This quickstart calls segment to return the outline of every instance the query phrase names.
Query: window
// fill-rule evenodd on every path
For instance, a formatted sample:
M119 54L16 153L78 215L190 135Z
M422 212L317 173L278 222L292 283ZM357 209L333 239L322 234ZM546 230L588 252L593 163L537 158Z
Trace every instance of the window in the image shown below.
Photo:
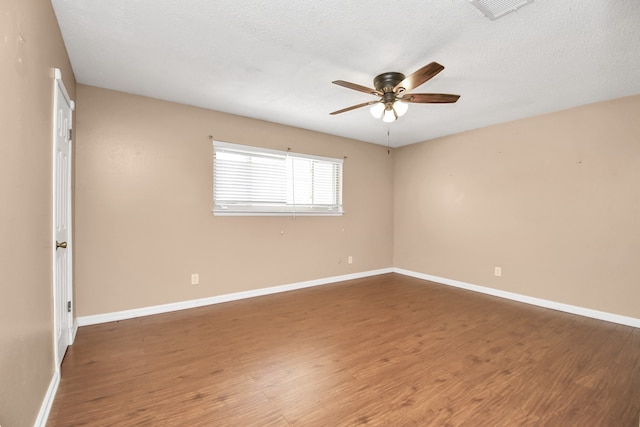
M213 215L342 215L342 174L343 160L253 147L214 141L213 193L214 199Z

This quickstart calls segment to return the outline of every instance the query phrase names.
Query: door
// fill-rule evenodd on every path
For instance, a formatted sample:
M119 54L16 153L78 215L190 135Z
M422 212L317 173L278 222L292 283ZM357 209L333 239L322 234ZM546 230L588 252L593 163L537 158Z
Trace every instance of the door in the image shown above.
M53 240L52 244L53 258L54 333L56 366L59 367L66 351L72 340L72 306L71 302L72 284L71 201L71 157L72 117L73 103L69 98L61 78L61 73L56 68L54 83L53 176Z

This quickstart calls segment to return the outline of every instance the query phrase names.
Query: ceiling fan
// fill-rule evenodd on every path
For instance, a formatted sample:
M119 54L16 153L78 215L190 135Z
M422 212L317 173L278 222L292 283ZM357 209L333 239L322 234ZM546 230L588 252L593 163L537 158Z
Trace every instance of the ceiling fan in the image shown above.
M398 72L385 72L375 77L373 81L375 89L370 88L341 80L331 82L337 85L380 97L380 99L366 102L335 111L329 114L335 115L366 106L373 105L371 112L374 117L378 118L382 117L385 122L392 122L405 113L408 107L406 103L455 103L461 95L430 93L418 93L412 94L406 93L426 82L443 70L445 67L435 62L431 62L408 76Z

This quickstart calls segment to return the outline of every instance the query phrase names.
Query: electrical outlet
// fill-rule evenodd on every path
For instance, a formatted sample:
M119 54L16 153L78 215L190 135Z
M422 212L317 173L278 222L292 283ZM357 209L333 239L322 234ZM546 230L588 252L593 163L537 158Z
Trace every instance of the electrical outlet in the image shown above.
M498 277L501 277L502 273L502 268L498 266L495 266L494 269L494 275Z
M195 273L191 275L191 284L194 285L198 285L199 283L199 274L197 273Z
M353 258L352 256L348 256L348 264L353 264Z

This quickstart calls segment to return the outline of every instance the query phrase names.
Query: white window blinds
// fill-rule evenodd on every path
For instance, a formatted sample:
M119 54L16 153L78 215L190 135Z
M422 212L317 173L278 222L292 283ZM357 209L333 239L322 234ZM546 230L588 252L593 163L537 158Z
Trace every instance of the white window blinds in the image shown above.
M213 189L214 203L213 214L219 215L342 215L342 159L329 158L275 150L271 150L229 143L214 141Z

